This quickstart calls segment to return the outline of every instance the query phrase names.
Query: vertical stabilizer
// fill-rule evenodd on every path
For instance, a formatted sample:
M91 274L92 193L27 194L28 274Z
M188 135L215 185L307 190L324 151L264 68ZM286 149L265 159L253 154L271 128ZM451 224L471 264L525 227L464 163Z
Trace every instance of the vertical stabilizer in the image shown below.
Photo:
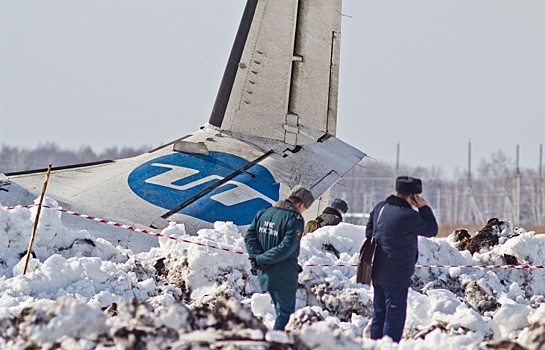
M210 120L211 124L225 131L251 136L273 139L293 145L298 145L316 141L306 133L300 133L301 127L312 129L318 134L327 133L334 136L336 132L336 120L339 65L341 0L248 0L246 7Z

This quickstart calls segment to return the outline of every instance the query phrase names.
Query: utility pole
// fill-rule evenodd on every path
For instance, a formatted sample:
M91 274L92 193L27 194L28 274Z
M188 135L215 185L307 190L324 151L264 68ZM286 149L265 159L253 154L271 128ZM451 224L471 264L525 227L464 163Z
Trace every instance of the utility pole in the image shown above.
M437 216L438 221L442 222L443 216L441 212L441 188L437 188L436 199Z
M543 188L545 184L543 182L543 144L539 144L539 176L538 180L539 186L539 211L537 217L537 224L541 226L542 224L543 226L543 217L545 213L545 206L543 202L544 197L543 194L544 189Z
M469 220L474 220L473 223L484 224L484 218L473 195L472 186L471 163L471 142L469 142L468 147L468 187L467 191L468 195L467 201L468 208Z
M543 175L543 144L539 145L539 177L542 177Z
M520 181L521 173L520 175L519 156L519 146L517 143L516 148L516 166L515 187L515 216L514 220L515 222L515 226L519 226L520 224Z
M471 182L471 141L469 141L468 146L468 186L471 190L472 185Z
M396 162L396 175L399 176L400 156L400 144L398 140L397 145Z
M465 217L466 215L466 220L471 220L471 202L472 190L471 159L471 141L469 141L468 144L468 160L467 181L466 196L465 205L466 207L464 211L463 210Z

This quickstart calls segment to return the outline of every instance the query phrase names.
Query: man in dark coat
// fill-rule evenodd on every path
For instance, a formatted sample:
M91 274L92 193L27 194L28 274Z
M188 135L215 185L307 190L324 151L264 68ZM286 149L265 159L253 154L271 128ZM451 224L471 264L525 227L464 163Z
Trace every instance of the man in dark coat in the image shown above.
M337 197L331 204L330 206L325 208L323 212L319 216L317 219L320 223L320 227L327 226L333 226L341 223L343 219L342 215L346 213L348 209L347 203L343 200Z
M288 198L258 212L249 227L245 235L245 243L252 263L256 269L262 291L269 291L276 313L275 330L284 330L290 316L295 310L296 293L298 284L298 276L300 269L298 262L300 243L304 227L304 220L301 214L312 205L314 198L309 190L297 185L291 192Z
M374 292L374 308L371 326L371 339L379 339L385 336L390 336L395 342L399 342L402 337L406 314L408 290L418 256L418 236L433 237L437 235L438 227L434 214L423 198L418 195L422 192L422 183L420 179L405 176L401 176L396 179L396 195L392 195L376 206L371 213L366 229L366 237L371 237L374 233L377 243L372 276Z
M337 225L343 221L343 215L348 211L348 206L346 202L340 198L336 198L331 204L331 205L325 208L322 213L316 219L308 221L303 234L307 234L313 232L319 228L326 226L333 226Z

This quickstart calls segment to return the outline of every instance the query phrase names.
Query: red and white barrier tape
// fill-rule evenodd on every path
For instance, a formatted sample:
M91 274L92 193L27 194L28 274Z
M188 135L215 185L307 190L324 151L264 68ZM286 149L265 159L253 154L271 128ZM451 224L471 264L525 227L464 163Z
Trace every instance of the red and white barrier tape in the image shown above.
M20 208L24 208L28 209L39 205L37 204L33 204L35 205L20 205L7 207L3 207L4 210L12 210Z
M505 269L541 269L545 268L545 265L447 265L435 264L437 265L429 264L422 264L420 265L416 265L416 267L423 268L472 268Z
M357 267L357 264L306 264L303 266L308 267Z
M247 253L230 249L185 239L175 236L168 236L161 233L155 232L149 230L141 229L128 225L122 224L92 216L75 212L60 208L52 208L43 204L43 207L56 210L64 213L91 220L97 222L117 227L158 237L167 237L167 238L189 244L195 244L199 246L211 248L246 256ZM416 264L415 268L468 268L491 269L541 269L545 268L545 265L463 265L423 264ZM356 267L356 264L305 264L304 267ZM39 205L35 204L33 205L4 207L5 210L13 210L19 208L31 208Z
M132 226L115 222L92 216L71 211L61 208L52 208L43 204L42 207L56 210L60 212L79 217L91 220L97 222L120 228L155 236L158 237L166 237L169 239L178 241L189 244L194 244L200 246L224 251L242 255L247 254L247 253L240 251L233 250L226 248L189 240L175 236L168 236L161 233L139 228ZM6 207L5 210L11 210L19 208L29 208L33 207L38 206L36 203L35 205L23 206Z
M427 264L418 264L414 266L417 268L468 268L491 269L541 269L545 268L545 265L459 265ZM306 267L319 267L317 266L326 267L357 267L357 264L305 264Z

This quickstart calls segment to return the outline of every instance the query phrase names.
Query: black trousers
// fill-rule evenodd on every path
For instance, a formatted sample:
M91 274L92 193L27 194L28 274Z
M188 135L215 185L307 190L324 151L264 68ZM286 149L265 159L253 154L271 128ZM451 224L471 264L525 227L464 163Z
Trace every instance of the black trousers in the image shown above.
M385 336L391 337L395 342L399 342L402 336L406 317L408 289L408 287L391 287L373 283L374 293L373 305L374 307L373 316L371 324L371 339L379 339Z

